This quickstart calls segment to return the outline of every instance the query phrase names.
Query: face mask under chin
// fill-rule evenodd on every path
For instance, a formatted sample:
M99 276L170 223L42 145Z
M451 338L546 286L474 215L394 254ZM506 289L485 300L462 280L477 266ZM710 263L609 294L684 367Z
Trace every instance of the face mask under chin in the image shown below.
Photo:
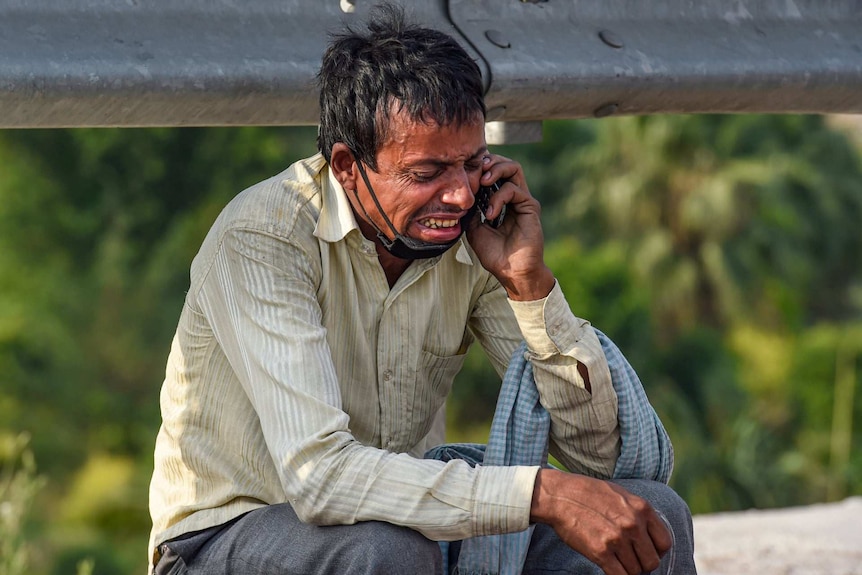
M361 176L378 211L394 236L394 240L387 237L371 218L359 198L358 191L354 188L353 192L366 220L373 226L377 233L378 238L385 249L394 256L403 259L426 259L436 257L446 252L460 240L460 236L452 241L443 244L421 241L403 235L397 231L382 208L371 185L361 161L357 160L357 165ZM462 220L462 234L464 228L464 224L472 213ZM354 158L358 157L354 151Z
M460 236L450 242L443 244L425 242L401 235L390 226L395 235L395 239L391 240L378 230L378 238L381 242L386 250L394 256L403 259L426 259L436 257L446 252L460 240Z

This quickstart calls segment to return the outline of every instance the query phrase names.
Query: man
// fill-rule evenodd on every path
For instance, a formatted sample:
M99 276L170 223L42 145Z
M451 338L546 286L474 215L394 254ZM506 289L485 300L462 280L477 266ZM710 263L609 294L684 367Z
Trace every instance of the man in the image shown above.
M622 485L609 481L621 448L616 396L602 347L589 323L574 317L544 259L540 209L517 162L489 153L484 140L484 107L479 69L454 40L439 32L407 25L397 9L378 10L364 33L348 32L332 40L320 70L320 153L237 195L215 222L192 265L190 286L170 354L161 399L163 422L157 441L150 501L154 524L150 544L156 573L440 573L442 558L437 541L460 541L481 535L516 532L538 523L522 572L643 573L675 561L678 573L693 573L690 517L684 503L661 483L645 481ZM438 418L466 350L477 340L501 375L521 340L526 342L538 392L551 417L551 450L571 472L533 466L479 466L421 458L426 450L440 442ZM507 210L500 228L480 224L471 212L478 188L502 181L485 214L492 218Z

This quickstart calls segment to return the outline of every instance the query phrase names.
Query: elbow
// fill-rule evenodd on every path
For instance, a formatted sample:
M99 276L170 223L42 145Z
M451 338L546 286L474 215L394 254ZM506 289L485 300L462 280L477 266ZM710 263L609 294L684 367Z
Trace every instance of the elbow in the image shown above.
M355 523L355 505L351 504L345 494L356 492L345 479L352 475L344 470L351 467L350 449L336 449L329 452L325 456L307 460L300 464L290 467L283 478L285 494L298 518L304 523L316 525L327 525Z
M299 498L291 500L291 505L297 517L302 523L321 526L331 524L325 511L322 507L308 504L306 499Z
M307 479L291 481L290 487L285 490L288 500L299 520L306 524L319 525L336 524L340 521L334 520L331 502L332 498L326 489L322 487L322 482Z

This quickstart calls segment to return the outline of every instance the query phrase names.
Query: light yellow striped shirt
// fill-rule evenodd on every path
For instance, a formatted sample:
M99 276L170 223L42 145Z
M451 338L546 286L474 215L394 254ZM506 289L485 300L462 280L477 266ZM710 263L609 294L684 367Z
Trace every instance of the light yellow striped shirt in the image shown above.
M420 459L426 449L441 442L443 404L470 345L478 340L500 375L521 339L526 339L543 403L552 415L552 452L573 471L609 478L619 451L616 399L600 344L588 323L574 316L557 285L544 301L510 302L496 279L483 268L465 239L439 258L414 261L390 290L373 243L361 235L342 188L330 174L324 159L318 154L239 194L214 223L191 267L190 286L171 350L160 398L163 420L156 443L150 503L153 526L149 548L179 535L217 525L263 505L290 502L302 520L319 524L346 524L366 520L380 520L415 528L433 540L450 540L526 529L537 467L470 467L464 463ZM579 361L588 368L593 393L587 392L576 368Z

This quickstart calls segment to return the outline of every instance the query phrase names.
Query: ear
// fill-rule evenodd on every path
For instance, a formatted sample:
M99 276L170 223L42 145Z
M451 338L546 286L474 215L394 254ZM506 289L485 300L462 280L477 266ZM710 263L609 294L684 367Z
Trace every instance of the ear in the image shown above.
M345 190L351 191L356 189L356 184L357 174L354 156L351 150L343 142L338 142L333 145L331 156L330 167L334 176Z

